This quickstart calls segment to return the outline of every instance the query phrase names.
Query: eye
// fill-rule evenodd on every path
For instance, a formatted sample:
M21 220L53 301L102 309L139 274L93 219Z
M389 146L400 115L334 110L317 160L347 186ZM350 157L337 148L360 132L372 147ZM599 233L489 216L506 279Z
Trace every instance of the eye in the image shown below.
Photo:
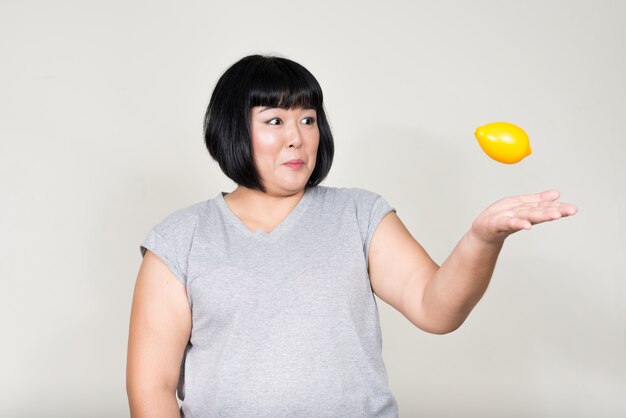
M306 117L302 119L301 123L305 125L313 125L315 122L315 118L311 117Z
M273 118L265 122L271 125L278 125L282 124L282 122L280 118Z

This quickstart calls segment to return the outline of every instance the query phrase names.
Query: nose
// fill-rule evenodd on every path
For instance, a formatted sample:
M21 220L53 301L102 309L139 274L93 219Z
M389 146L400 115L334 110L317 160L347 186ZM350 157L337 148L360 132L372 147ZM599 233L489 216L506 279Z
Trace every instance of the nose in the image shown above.
M295 124L297 125L290 131L287 142L288 148L299 148L302 144L303 140L302 131L301 133L300 128L299 124Z

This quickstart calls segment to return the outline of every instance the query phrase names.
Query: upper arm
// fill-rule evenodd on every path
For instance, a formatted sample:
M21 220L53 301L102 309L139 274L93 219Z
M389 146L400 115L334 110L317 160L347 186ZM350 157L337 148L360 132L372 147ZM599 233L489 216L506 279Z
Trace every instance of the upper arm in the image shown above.
M380 222L373 235L368 256L368 265L371 285L374 292L377 296L400 312L415 325L423 329L429 328L423 322L423 316L420 311L420 302L427 284L439 267L430 257L420 244L416 241L398 217L395 212L389 212Z
M158 389L174 393L177 386L182 358L191 333L191 312L185 287L159 258L150 251L147 251L142 262L135 285L131 314L127 366L127 388L132 409L133 400L143 392Z

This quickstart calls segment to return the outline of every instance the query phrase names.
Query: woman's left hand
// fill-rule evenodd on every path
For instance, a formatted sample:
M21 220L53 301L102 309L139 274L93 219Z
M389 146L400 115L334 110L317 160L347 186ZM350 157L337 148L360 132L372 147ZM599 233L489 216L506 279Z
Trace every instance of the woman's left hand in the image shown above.
M501 245L506 237L520 230L530 229L533 225L554 220L573 215L579 210L574 205L558 201L560 194L557 190L550 190L541 193L509 197L498 201L489 207L479 215L473 223L471 229L471 234L476 238L487 244Z

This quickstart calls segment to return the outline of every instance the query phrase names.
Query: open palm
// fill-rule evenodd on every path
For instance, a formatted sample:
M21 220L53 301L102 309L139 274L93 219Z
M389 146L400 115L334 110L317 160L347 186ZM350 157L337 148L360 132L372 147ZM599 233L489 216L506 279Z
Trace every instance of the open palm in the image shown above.
M573 215L578 211L577 207L571 204L559 201L560 193L556 190L549 190L544 192L534 194L515 196L502 199L496 202L483 211L473 222L471 230L475 237L487 243L501 244L507 236L520 230L530 229L533 225L554 220Z

